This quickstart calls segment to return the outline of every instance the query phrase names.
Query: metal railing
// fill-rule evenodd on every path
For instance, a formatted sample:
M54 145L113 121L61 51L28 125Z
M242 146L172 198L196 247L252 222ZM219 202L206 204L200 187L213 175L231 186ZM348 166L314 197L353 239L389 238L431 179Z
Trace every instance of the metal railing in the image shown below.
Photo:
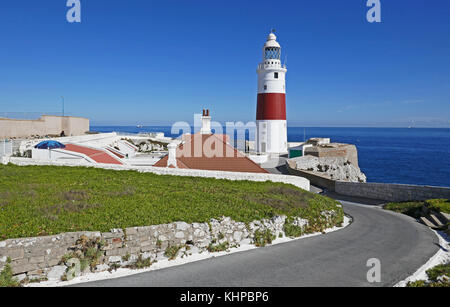
M11 141L7 140L0 140L0 157L7 156L11 156L13 153L13 145Z

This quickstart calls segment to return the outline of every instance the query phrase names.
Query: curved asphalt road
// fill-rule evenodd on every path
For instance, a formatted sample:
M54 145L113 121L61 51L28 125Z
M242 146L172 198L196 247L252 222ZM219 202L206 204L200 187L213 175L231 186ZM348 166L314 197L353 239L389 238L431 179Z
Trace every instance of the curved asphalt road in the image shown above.
M435 234L426 227L407 216L394 213L375 207L342 202L346 213L354 218L353 223L344 229L324 235L302 239L286 243L210 259L174 267L119 278L75 285L79 286L146 286L213 287L217 286L234 287L310 286L391 286L411 275L439 250L439 241ZM369 269L366 264L369 258L378 258L381 262L381 284L371 284L366 281L366 274Z

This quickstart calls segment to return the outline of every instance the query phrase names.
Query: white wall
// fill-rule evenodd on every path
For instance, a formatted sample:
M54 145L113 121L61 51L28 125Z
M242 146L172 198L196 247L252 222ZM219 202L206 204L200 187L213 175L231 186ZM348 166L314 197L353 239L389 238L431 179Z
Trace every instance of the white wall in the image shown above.
M66 135L81 135L88 131L89 131L89 119L78 117L71 117L51 116L43 115L39 120L28 120L6 119L0 118L0 138L23 138L35 135L39 136L52 135L59 135L63 130Z
M274 153L288 153L287 140L287 122L284 120L257 120L257 134L256 136L257 152ZM262 143L266 143L266 149L264 152L262 147Z

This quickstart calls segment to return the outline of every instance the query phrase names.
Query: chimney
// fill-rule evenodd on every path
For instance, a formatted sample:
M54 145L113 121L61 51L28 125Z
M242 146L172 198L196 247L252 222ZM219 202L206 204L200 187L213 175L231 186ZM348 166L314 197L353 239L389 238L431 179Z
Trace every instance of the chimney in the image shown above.
M170 143L167 147L168 147L168 152L169 152L168 156L167 167L174 166L176 169L177 167L176 150L178 146L174 143Z
M212 134L211 129L211 119L209 109L207 111L203 110L202 123L202 127L200 133L203 134Z

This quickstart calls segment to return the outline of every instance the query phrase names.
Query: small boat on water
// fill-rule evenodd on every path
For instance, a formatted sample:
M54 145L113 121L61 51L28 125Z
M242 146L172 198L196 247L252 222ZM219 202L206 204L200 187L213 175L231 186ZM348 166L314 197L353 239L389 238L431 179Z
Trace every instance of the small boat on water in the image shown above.
M142 127L143 129L143 125L137 125L137 128L141 129Z

